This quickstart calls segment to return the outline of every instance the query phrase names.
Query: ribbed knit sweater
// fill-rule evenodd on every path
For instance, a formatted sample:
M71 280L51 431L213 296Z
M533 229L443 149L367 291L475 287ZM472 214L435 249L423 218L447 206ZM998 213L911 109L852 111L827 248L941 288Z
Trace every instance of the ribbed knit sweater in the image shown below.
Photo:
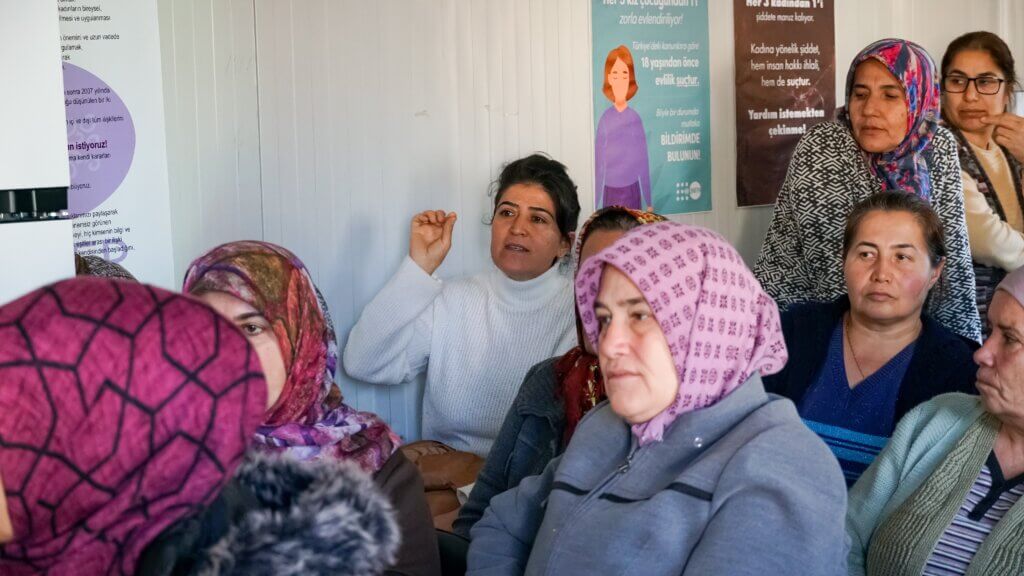
M881 574L920 574L935 544L954 516L991 450L999 423L994 417L986 413L978 397L955 393L940 395L909 412L900 422L886 447L850 491L846 525L851 544L848 567L850 576ZM1024 557L1019 552L1024 546L1024 502L1019 501L1003 517L982 543L972 560L967 575L1024 574Z
M528 370L539 361L564 353L575 344L572 279L555 266L537 278L519 283L496 269L470 277L444 281L429 275L407 256L397 272L367 306L350 333L344 354L344 366L350 377L378 384L396 384L408 381L427 369L422 421L422 438L440 441L455 448L486 456Z

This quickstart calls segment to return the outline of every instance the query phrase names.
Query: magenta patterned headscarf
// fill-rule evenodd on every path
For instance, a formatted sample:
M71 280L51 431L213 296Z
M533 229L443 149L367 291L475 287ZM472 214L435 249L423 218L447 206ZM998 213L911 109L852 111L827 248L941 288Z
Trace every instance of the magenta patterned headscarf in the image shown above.
M585 263L576 279L576 297L586 336L597 348L598 328L594 307L605 264L613 266L629 277L646 299L665 336L679 378L679 389L673 404L649 421L632 426L633 433L642 444L661 440L665 431L679 415L713 405L742 384L756 372L765 375L781 371L788 357L776 304L763 290L734 248L718 234L707 229L664 221L636 228Z
M163 530L213 501L237 467L266 406L267 390L256 353L237 329L200 301L150 286L110 279L77 278L41 288L0 308L0 468L14 530L14 540L0 546L0 575L13 576L32 574L133 575L140 554Z
M930 199L932 191L930 175L922 153L930 144L937 130L941 107L938 81L933 60L924 48L912 42L899 39L882 39L864 48L854 59L849 69L846 82L846 105L839 109L838 118L850 129L849 103L857 67L866 60L873 59L883 64L897 79L904 88L907 105L907 133L904 139L894 150L884 153L864 153L867 166L880 181L882 189L902 190L916 194L926 200Z
M255 435L258 446L271 451L286 451L297 458L305 460L327 457L356 461L364 470L373 473L380 469L400 445L400 437L375 414L359 411L344 403L340 389L334 379L338 357L338 349L334 329L326 306L303 263L290 251L271 243L256 241L238 241L216 247L194 261L186 274L183 290L190 293L217 291L233 295L259 311L270 323L282 352L287 373L286 381L280 397L267 413L264 422Z

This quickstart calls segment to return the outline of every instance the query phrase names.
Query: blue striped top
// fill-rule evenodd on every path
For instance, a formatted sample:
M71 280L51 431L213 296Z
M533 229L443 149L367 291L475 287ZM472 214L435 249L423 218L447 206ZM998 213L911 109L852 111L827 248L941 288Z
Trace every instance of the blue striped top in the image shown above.
M966 573L972 560L982 543L1011 507L1015 505L1024 492L1024 474L1008 480L1004 477L1000 466L993 452L983 467L957 513L938 541L923 571L923 576L959 576Z
M838 459L848 486L852 486L886 444L895 426L895 407L901 383L913 356L914 342L899 352L887 363L851 390L847 379L844 361L844 322L839 322L831 335L827 357L815 382L809 387L797 406L800 415L808 427L823 439Z

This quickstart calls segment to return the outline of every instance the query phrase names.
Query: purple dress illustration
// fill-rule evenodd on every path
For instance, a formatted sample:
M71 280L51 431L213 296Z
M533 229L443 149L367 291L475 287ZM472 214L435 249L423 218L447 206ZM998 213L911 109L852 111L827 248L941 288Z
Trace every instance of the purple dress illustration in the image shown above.
M602 115L598 124L595 141L595 202L598 208L615 205L641 210L652 206L651 185L646 137L641 116L626 103L637 93L632 56L626 46L620 46L609 52L605 66L604 93L613 104Z

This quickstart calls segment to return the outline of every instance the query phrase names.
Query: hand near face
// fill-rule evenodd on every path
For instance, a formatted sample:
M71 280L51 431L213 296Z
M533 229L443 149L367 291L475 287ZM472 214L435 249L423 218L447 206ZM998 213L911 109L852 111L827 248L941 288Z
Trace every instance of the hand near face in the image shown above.
M409 257L428 274L432 274L441 264L444 260L451 247L452 235L457 216L454 212L447 213L442 210L428 210L414 216L411 223Z
M989 116L982 119L983 123L996 126L993 137L996 143L1006 148L1018 161L1024 161L1024 117L1007 112L1001 114Z

